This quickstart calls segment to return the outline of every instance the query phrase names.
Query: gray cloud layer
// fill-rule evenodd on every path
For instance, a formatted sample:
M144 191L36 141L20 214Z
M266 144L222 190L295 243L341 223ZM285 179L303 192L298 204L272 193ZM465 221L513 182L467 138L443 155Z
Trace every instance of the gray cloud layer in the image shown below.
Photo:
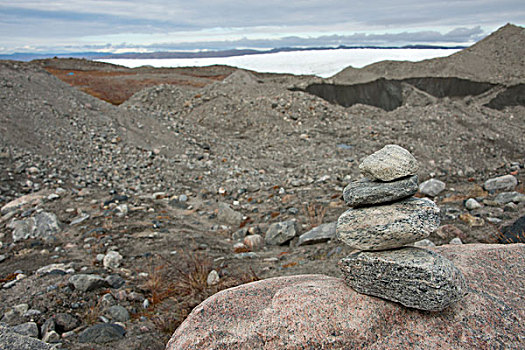
M155 46L170 48L215 48L229 48L235 46L266 47L306 45L330 45L343 44L352 45L384 44L393 42L416 43L445 41L462 43L479 39L482 33L479 26L493 29L508 22L519 24L525 23L525 6L522 0L456 0L448 1L428 0L379 0L357 1L339 0L259 1L222 0L206 1L202 0L182 1L154 0L148 2L133 0L82 0L56 1L26 0L12 1L0 0L0 47L4 52L28 45L44 48L58 48L77 47L78 38L89 36L118 35L129 33L159 34L194 31L213 28L244 28L247 34L254 27L267 27L280 28L284 34L291 28L307 27L309 31L325 31L336 32L333 28L354 32L389 32L394 29L403 29L407 32L396 34L358 34L343 36L322 36L310 38L289 36L278 41L262 40L240 40L220 43L213 39L206 43L181 45L165 44ZM459 28L444 34L428 30L428 28ZM111 46L122 46L120 42L113 42Z

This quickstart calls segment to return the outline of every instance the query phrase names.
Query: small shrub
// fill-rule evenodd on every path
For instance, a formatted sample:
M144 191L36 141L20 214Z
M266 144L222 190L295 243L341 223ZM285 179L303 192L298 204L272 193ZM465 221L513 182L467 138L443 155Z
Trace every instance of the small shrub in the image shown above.
M311 229L316 227L322 224L326 213L326 207L320 204L312 203L304 207L304 211L308 221L310 228Z
M222 277L218 285L207 286L207 278L213 267L212 262L209 258L198 252L194 252L185 255L173 261L160 256L151 259L147 277L141 286L148 295L151 305L149 309L144 311L142 315L149 317L160 331L170 336L195 307L207 298L221 290L258 280L258 276L250 268L250 273L239 277Z

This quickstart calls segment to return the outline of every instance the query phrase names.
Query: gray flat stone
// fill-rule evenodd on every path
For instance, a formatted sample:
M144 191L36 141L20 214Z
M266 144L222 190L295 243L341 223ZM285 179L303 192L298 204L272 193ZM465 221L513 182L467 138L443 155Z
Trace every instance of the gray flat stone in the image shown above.
M331 222L333 223L328 223L320 225L303 234L299 237L298 246L313 244L325 242L336 237L336 228L337 222Z
M355 290L360 293L374 296L400 303L405 306L428 311L441 311L467 294L467 286L462 273L447 259L435 252L415 247L406 247L401 249L377 252L363 252L355 253L341 260L340 266L344 274L346 283Z
M34 322L27 322L12 327L12 330L21 335L30 337L34 338L38 338L39 332L38 325Z
M505 204L514 202L517 203L525 201L525 195L521 193L514 191L510 192L504 192L500 193L496 196L494 200L499 204Z
M386 145L385 147L362 160L359 169L363 175L372 179L384 181L390 181L411 175L415 175L419 168L418 162L409 151L397 145Z
M60 223L55 214L47 212L41 212L32 217L22 220L15 221L12 225L13 230L12 237L15 242L29 238L50 239L57 233L60 232Z
M17 209L31 207L38 205L42 203L43 195L37 194L29 194L18 198L6 204L0 209L0 214L4 215L12 211L19 210Z
M241 223L243 217L241 213L234 210L226 203L219 203L218 206L218 212L217 217L220 222L223 223L230 225L234 227L238 227Z
M126 322L130 319L130 315L126 308L123 307L119 305L114 305L110 307L109 307L106 313L113 321L118 322Z
M123 338L125 333L125 329L119 325L113 324L101 323L103 324L97 324L86 329L79 334L78 341L81 343L96 343L100 344L114 341L119 340Z
M425 181L419 185L419 191L423 194L427 196L435 197L436 196L440 193L446 188L446 184L443 182L439 180L435 179L430 179L426 181Z
M418 179L417 175L416 175L394 181L388 182L370 181L369 179L365 179L351 183L344 188L343 195L344 199L347 205L353 207L391 202L397 200L408 197L416 193L418 189Z
M490 180L485 181L484 186L485 190L490 191L507 189L508 190L512 190L517 186L518 182L516 178L512 175L506 175L498 177L489 179Z
M296 226L296 221L292 220L287 220L289 221L285 221L271 224L267 231L265 236L265 240L266 244L271 245L280 245L284 244L288 242L295 237L297 233Z
M336 230L337 238L351 247L361 250L379 250L397 248L424 239L439 226L439 208L429 199L408 198L392 204L350 209L346 211L339 217Z
M79 319L74 316L67 313L58 313L54 318L54 323L58 326L64 331L70 331L74 329L79 326L80 322Z
M84 292L93 290L104 287L108 287L108 284L106 280L100 276L96 275L84 274L80 274L69 277L69 283L73 285L75 289L77 289Z
M18 334L10 328L0 325L0 349L34 350L49 350L54 349L54 347L39 340L29 337Z

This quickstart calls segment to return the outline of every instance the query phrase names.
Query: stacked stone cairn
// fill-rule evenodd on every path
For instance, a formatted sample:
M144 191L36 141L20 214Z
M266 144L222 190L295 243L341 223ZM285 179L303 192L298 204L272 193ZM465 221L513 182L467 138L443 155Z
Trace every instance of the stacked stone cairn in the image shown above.
M411 308L430 311L441 311L464 296L467 289L464 276L450 261L436 252L411 246L406 246L429 236L439 225L439 210L435 203L429 199L411 197L418 191L418 162L406 149L396 145L387 145L382 149L363 159L359 167L360 171L366 178L349 184L343 191L344 200L351 208L340 216L337 223L336 235L342 242L358 250L339 262L347 284L359 293L370 295L397 302Z

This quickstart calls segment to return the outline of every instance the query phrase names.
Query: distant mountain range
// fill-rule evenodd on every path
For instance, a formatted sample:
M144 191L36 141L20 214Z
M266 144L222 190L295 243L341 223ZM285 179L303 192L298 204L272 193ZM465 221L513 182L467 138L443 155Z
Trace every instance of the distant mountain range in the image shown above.
M164 52L138 53L125 53L119 54L111 53L89 52L67 53L55 54L57 53L24 53L0 54L0 59L5 60L9 60L28 61L36 59L55 58L73 58L96 59L166 59L189 58L213 58L275 53L282 52L305 51L331 50L336 49L463 49L467 46L446 46L424 45L388 46L348 46L343 45L336 47L315 47L303 48L285 47L266 50L244 49L237 49L214 51L209 51L187 52L182 51Z

